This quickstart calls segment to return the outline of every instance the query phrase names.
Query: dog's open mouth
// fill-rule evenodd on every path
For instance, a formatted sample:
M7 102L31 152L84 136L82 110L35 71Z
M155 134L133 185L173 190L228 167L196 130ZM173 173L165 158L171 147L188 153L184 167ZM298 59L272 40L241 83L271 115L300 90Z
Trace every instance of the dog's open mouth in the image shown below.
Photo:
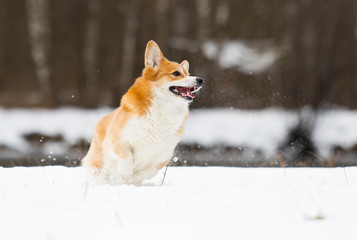
M195 98L195 96L194 94L198 91L200 87L192 86L194 87L187 87L171 86L169 89L171 92L184 98L191 101Z

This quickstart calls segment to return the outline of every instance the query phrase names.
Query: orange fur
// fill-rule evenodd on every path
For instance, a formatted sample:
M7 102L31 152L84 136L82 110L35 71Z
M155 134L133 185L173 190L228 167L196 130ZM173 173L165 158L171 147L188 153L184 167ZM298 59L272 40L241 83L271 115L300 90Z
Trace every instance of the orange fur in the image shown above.
M136 80L134 84L122 98L121 101L121 105L126 112L136 113L137 114L141 116L145 115L147 113L147 109L151 106L151 98L152 100L151 91L151 83L144 78L142 77L141 77Z
M171 160L171 158L168 159L168 160L156 166L156 169L159 170L166 166Z
M182 136L184 132L184 128L185 122L187 119L189 115L188 113L185 117L185 119L181 126L177 132L178 137L179 136Z
M94 132L94 137L93 137L89 151L87 155L87 164L92 168L97 170L102 168L103 166L103 162L102 160L103 156L102 143L106 135L107 129L107 128L113 117L113 113L110 114L104 117L96 124Z

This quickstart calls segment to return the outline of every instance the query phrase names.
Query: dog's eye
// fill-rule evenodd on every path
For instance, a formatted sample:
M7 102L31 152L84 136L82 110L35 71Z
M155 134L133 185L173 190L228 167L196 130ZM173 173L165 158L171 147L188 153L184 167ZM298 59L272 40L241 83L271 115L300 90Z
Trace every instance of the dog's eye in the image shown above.
M182 74L180 72L176 71L172 73L174 76L180 76Z

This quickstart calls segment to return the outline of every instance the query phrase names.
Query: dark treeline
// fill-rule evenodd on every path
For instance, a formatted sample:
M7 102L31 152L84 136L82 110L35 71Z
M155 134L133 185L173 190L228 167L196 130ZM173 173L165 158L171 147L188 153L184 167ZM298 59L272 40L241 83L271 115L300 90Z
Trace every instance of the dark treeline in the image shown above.
M224 0L155 0L151 1L139 0L128 1L124 0L0 0L0 105L8 107L56 107L66 105L89 107L96 107L105 105L116 106L119 102L121 96L141 73L145 46L148 40L152 39L158 42L167 58L178 61L185 59L190 60L191 74L200 76L206 79L205 89L193 106L198 107L220 107L259 108L272 106L294 108L306 105L319 106L342 106L357 109L357 0L265 0L244 1ZM275 46L280 56L274 64L265 71L248 73L235 68L221 68L217 59L208 59L202 50L202 46L209 41L214 41L219 46L230 40L238 40L247 44L260 43Z

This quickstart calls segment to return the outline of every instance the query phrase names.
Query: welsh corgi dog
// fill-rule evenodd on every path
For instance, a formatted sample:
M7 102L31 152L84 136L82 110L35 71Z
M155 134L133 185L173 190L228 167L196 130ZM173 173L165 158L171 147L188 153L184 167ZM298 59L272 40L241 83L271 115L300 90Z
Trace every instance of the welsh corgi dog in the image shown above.
M158 45L153 41L148 41L145 52L145 67L142 74L122 97L119 107L112 113L104 117L96 124L89 151L82 161L83 166L93 171L99 182L113 184L139 184L144 180L152 177L172 160L174 150L183 135L185 121L188 117L189 111L189 105L193 100L196 94L202 87L204 79L189 75L189 63L186 59L180 63L172 62L164 57Z

